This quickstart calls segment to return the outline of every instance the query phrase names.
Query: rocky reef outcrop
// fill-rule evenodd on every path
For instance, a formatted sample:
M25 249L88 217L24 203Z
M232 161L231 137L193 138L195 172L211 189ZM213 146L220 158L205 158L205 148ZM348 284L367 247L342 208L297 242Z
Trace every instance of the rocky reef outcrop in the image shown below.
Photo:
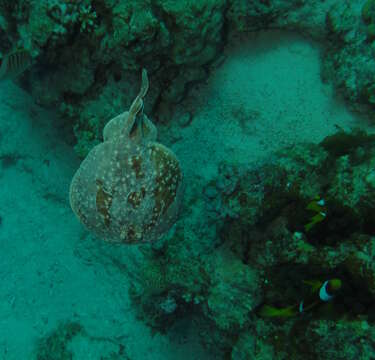
M206 0L197 2L185 1L172 1L54 0L38 1L18 0L13 2L0 1L1 50L4 54L16 47L23 47L33 55L35 64L22 80L37 102L43 105L57 107L68 127L74 130L77 152L83 157L101 138L102 130L107 121L127 107L138 91L135 85L140 68L144 67L148 69L153 87L146 110L158 121L165 122L172 118L175 106L185 100L192 86L205 80L210 70L222 57L223 48L237 36L250 32L273 29L297 31L320 41L326 50L323 75L326 79L334 82L341 93L358 109L368 106L373 107L373 76L375 64L372 48L372 2L354 1L291 1L279 0L250 2L239 0Z
M243 170L223 164L218 179L204 188L204 198L194 202L194 212L200 212L196 217L186 208L175 232L161 244L147 252L138 279L134 281L131 295L141 317L158 331L165 331L183 317L192 318L200 325L202 341L214 351L230 354L232 359L247 359L259 356L272 359L323 359L328 350L332 359L341 359L346 352L349 359L374 350L373 342L368 340L375 320L374 293L375 268L373 264L374 243L375 184L373 180L375 155L374 137L358 130L351 133L341 132L326 138L319 144L305 144L286 149L276 154L264 164L250 170ZM296 313L286 317L260 311L264 305L271 305L281 309L292 306L309 297L312 290L309 284L334 278L340 279L343 287L331 302L314 304L303 313Z

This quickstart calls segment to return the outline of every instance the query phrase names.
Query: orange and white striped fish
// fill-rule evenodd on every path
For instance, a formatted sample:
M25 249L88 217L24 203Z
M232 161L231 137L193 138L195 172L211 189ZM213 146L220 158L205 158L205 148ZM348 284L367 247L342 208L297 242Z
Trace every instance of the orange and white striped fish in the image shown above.
M10 79L14 78L26 70L32 63L32 58L29 52L25 50L21 49L22 50L17 50L6 55L0 60L0 80Z

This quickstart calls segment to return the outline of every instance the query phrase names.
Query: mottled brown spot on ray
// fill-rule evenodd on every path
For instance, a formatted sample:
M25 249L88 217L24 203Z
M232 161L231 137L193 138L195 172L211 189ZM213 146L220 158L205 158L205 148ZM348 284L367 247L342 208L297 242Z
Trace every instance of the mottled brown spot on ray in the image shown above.
M104 189L103 182L97 178L96 183L97 187L96 200L96 206L97 210L102 216L106 227L109 227L111 219L110 218L109 210L111 206L112 202L112 198L111 194Z
M140 156L133 156L131 159L131 165L135 173L137 179L143 178L144 177L144 173L142 170L142 162Z
M156 185L154 191L155 205L152 212L152 218L150 226L155 225L157 221L168 209L175 199L178 187L182 178L180 167L177 159L173 156L163 147L157 144L150 145L151 153L151 160L154 162L156 170L156 176L155 181Z
M140 241L139 237L137 235L136 226L132 224L129 224L127 231L126 238L124 242L128 243L129 244L135 243Z
M140 205L145 196L146 192L144 187L143 186L139 192L132 192L128 195L127 202L131 204L135 210Z

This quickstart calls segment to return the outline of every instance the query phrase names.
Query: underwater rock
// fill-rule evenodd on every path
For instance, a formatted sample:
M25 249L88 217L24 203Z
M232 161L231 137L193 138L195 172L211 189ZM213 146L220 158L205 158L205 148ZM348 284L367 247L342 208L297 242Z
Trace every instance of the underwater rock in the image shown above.
M260 281L258 273L250 267L243 263L231 253L222 251L215 255L213 267L211 274L213 286L210 287L207 299L207 304L204 308L205 315L214 322L218 329L234 333L248 324L250 320L250 313L260 304L261 294L258 290Z
M294 323L290 322L277 323L265 322L258 320L256 327L256 331L246 332L242 333L232 351L231 359L236 360L254 359L281 360L287 359L300 360L325 360L329 359L336 360L373 359L375 354L374 328L370 323L365 320L358 319L352 321L343 319L337 321L330 319L305 319Z
M343 96L349 101L351 106L356 110L364 113L368 112L368 107L363 104L373 107L375 100L374 84L375 78L373 69L375 64L374 57L374 24L372 23L373 15L373 2L369 0L361 8L360 3L347 0L336 3L330 10L327 15L327 27L329 44L324 58L322 76L328 80L333 82ZM373 118L371 112L369 117Z
M364 22L367 26L367 36L369 40L374 40L375 20L375 2L372 0L367 0L365 4L363 5L362 10L362 18Z
M43 338L40 339L35 350L36 358L42 360L46 360L54 358L59 359L68 359L73 357L73 353L68 346L72 339L85 331L81 324L74 322L69 322L62 322L58 324L57 328Z
M94 147L82 163L73 178L70 189L70 201L72 209L82 223L91 231L100 237L112 242L131 243L149 242L156 239L172 226L176 220L180 202L182 197L182 173L179 162L173 152L161 144L156 142L156 128L143 112L143 99L148 89L147 71L143 70L142 75L142 86L140 92L131 106L129 112L125 112L114 118L105 126L103 133L104 142Z
M358 284L363 284L374 297L375 295L375 246L374 237L364 236L360 236L355 239L355 245L345 261L345 267L348 272Z
M323 360L327 359L328 353L330 359L344 359L348 360L363 359L371 359L375 357L375 341L374 343L375 329L366 321L346 321L342 320L338 322L326 320L312 321L303 331L303 340L300 336L299 346L299 350L304 352L304 356L300 358L306 359L309 353L311 359Z
M46 360L58 359L63 360L88 358L92 359L97 358L96 355L100 353L100 359L113 360L117 359L128 360L131 358L127 355L126 347L121 341L117 342L109 337L96 337L89 334L83 325L78 322L72 321L65 321L57 324L56 327L49 332L43 337L39 339L34 350L34 355L29 359Z

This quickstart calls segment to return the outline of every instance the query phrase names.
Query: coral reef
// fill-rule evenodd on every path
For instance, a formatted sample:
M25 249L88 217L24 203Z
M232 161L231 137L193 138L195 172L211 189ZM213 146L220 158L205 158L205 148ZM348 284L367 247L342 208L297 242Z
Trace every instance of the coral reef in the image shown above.
M141 67L146 67L150 72L154 86L147 109L153 109L156 120L167 121L172 117L174 106L185 99L192 85L205 80L208 72L221 58L222 49L238 35L256 31L275 28L302 32L320 41L328 39L324 76L334 81L338 89L350 100L353 107L361 110L363 103L373 107L373 75L374 61L371 41L372 17L372 4L370 0L362 7L361 1L300 1L257 1L249 3L241 0L219 1L208 0L196 2L186 1L173 2L144 0L140 1L84 0L46 0L36 3L25 0L20 0L10 3L0 1L2 36L2 46L0 50L5 53L17 44L30 51L35 59L35 66L27 75L29 89L39 104L58 106L65 121L70 122L76 136L78 153L83 156L101 140L102 130L106 122L122 109L125 103L129 103L137 91L136 87L129 89L129 84L135 83L134 78Z
M358 130L350 133L341 132L326 138L318 145L307 144L285 149L255 169L243 169L222 164L217 182L209 184L204 193L208 201L194 207L208 215L206 228L215 228L215 234L206 234L206 242L194 240L194 248L190 245L191 237L204 236L196 227L191 231L192 221L180 221L175 233L163 243L161 249L151 249L143 262L143 267L134 283L133 299L146 323L160 331L165 331L181 317L193 318L200 324L202 341L209 347L231 355L232 359L264 358L283 359L323 358L327 351L335 351L330 358L339 360L347 352L350 359L373 349L372 341L362 340L362 345L342 348L340 344L348 339L366 339L373 328L375 309L373 304L375 284L373 221L375 188L373 178L375 155L373 136ZM308 282L312 280L324 281L331 278L339 278L343 285L337 297L330 303L315 306L305 314L283 319L263 318L259 311L263 303L283 307L295 304L309 296ZM314 206L321 206L326 214L323 220L306 227L314 213ZM318 197L320 205L311 205ZM311 333L311 337L305 337L306 331Z
M367 2L361 9L361 2L354 2L344 1L338 3L330 9L327 15L327 23L331 45L327 50L324 73L324 76L334 81L335 85L355 109L361 111L366 110L367 106L373 107L374 102L373 91L372 87L374 82L374 71L373 48L371 44L371 36L370 13L371 1Z

